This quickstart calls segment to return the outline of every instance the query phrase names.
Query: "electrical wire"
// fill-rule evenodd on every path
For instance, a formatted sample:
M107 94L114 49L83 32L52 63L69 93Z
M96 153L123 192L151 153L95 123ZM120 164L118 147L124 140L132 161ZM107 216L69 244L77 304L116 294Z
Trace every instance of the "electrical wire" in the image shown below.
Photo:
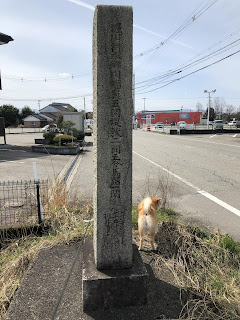
M204 13L218 1L219 0L208 0L207 2L205 1L200 4L195 10L183 23L174 33L170 35L167 39L156 46L140 54L141 57L142 56L153 51L154 51L151 55L138 66L135 68L135 72L137 70L139 71L143 66L143 65L147 64L151 61L168 47L174 41L182 34L185 29L189 27L192 23ZM138 54L135 58L140 56L139 55Z
M35 99L37 98L33 99L25 98L27 99L23 98L19 99L4 97L6 98L1 97L0 100L7 101L7 100L16 101L49 101L54 100L52 101L63 100L67 100L72 99L70 100L82 98L89 96L92 96L92 94L90 93L86 94L84 94L80 96L71 96L65 97L49 98L43 98Z
M2 74L2 78L6 79L7 80L15 80L23 82L50 82L72 80L87 76L88 76L92 73L90 72L87 72L83 73L68 74L57 77L45 77L41 76L35 77L14 76L12 75Z
M188 74L176 79L174 79L170 81L166 84L157 88L148 91L142 92L138 92L138 94L143 94L155 91L162 88L167 86L177 81L179 81L184 78L196 73L207 68L220 62L231 57L240 52L240 50L237 51L221 59L210 64L196 70Z
M156 77L151 78L147 80L137 83L135 87L137 89L144 88L155 85L161 83L167 82L170 80L166 80L169 78L177 74L182 73L188 69L206 61L231 49L239 45L240 45L240 38L236 40L213 52L212 52L205 56L192 62L182 66L181 68L172 69L166 73Z

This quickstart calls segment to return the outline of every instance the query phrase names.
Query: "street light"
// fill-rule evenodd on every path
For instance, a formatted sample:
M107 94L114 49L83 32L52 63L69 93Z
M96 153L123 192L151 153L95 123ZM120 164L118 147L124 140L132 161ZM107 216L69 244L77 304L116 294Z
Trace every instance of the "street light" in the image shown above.
M144 101L144 113L145 111L145 102L146 98L142 98Z
M207 124L209 130L209 122L210 108L210 99L211 99L210 95L211 93L215 93L216 91L216 89L215 89L211 91L204 90L204 93L208 93L209 100L208 107L208 111Z
M10 41L13 41L12 37L7 35L0 32L0 45L6 44ZM0 90L2 90L1 79L1 73L0 76Z
M0 45L6 44L11 41L13 41L12 37L7 35L0 32Z

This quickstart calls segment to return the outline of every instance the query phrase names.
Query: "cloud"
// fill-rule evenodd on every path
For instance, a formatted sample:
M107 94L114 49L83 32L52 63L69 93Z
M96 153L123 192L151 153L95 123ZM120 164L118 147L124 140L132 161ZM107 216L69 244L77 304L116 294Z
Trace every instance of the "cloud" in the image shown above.
M145 28L135 24L133 24L133 28L134 27L138 29L146 32L156 36L162 38L166 39L167 37L163 35L158 33ZM182 42L176 40L172 40L174 41L172 42L180 45L184 47L190 48L190 49L194 50L194 48Z
M83 7L84 7L93 11L95 11L95 7L91 5L88 4L88 3L78 0L68 0L66 1L71 2Z
M163 35L156 32L150 30L141 26L134 24L133 25L134 29L135 28L146 32L161 38L165 38L167 37ZM66 1L71 2L80 6L84 7L93 11L95 11L95 7L85 2L78 0L68 0ZM177 41L173 41L173 42L185 47L192 49L193 49L192 47L182 42Z
M67 73L59 73L59 76L63 77L67 77L72 75L68 73Z
M133 24L133 27L146 32L152 34L161 38L166 38L166 37L158 33L154 32L150 30L135 24Z

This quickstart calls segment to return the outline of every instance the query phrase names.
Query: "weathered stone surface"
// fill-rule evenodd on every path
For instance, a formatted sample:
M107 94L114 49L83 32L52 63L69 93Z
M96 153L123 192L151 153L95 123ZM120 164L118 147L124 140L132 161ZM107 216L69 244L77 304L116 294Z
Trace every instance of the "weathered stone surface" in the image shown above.
M83 266L82 283L83 305L83 310L86 311L90 310L91 311L99 309L106 309L116 307L124 307L134 305L144 305L147 301L146 283L148 279L148 273L137 249L137 245L133 245L133 265L131 269L111 270L97 270L96 266L94 262L94 257L92 240L87 239L83 247Z
M95 10L93 34L93 85L94 107L94 221L94 246L95 262L98 269L119 269L132 267L132 226L131 221L132 199L132 117L133 113L132 90L132 7L126 6L108 6L98 5Z

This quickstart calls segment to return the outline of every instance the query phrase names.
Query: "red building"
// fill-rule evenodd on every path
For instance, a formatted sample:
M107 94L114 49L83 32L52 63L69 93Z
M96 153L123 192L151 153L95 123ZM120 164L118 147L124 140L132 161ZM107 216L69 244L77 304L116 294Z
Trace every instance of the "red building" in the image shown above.
M137 113L136 118L138 122L138 124L146 124L146 119L151 117L151 124L154 124L158 122L162 122L165 124L171 124L171 122L175 121L176 123L180 121L184 121L188 124L199 124L202 113L203 112L183 112L180 110L168 110L154 111L150 111L146 110L148 111L144 111Z

